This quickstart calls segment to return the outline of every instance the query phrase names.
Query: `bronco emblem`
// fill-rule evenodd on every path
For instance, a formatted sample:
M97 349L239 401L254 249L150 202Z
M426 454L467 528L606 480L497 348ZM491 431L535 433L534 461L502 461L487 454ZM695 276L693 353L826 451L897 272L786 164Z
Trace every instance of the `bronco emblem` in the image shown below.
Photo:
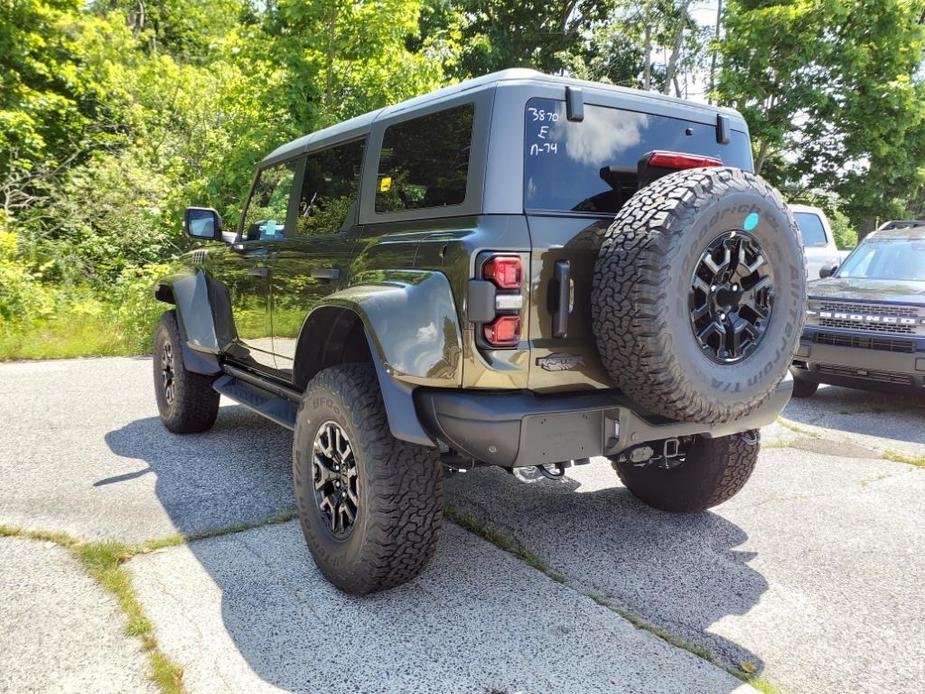
M570 370L583 365L584 361L582 356L565 353L554 353L536 360L537 365L548 371L561 371Z

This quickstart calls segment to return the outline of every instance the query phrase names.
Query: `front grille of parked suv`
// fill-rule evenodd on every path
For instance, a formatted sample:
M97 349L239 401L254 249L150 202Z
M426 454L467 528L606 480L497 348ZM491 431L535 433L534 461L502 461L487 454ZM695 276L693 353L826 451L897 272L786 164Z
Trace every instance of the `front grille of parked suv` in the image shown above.
M884 336L864 336L853 334L846 334L827 332L816 332L813 336L813 341L818 344L822 344L900 353L915 353L915 341L910 339L903 339Z
M814 306L819 326L844 329L861 330L882 333L916 335L921 321L919 309L913 306L907 306L883 304L867 304L823 301Z

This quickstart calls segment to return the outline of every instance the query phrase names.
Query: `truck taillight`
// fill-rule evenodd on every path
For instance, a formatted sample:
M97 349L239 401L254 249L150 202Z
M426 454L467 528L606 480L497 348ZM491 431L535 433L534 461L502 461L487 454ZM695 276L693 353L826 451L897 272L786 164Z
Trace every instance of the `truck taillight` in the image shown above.
M667 151L662 151L656 150L647 155L646 160L646 164L651 167L673 169L679 170L692 168L722 166L723 164L722 160L714 157Z
M491 323L485 325L483 329L485 340L493 346L500 347L507 347L516 346L520 340L521 320L519 315L505 315L497 318Z
M488 296L490 303L482 313L485 317L481 327L482 338L486 346L492 348L512 348L519 344L521 337L523 298L522 292L525 280L523 264L520 255L506 254L490 254L480 267L480 279L484 282L494 285Z
M521 259L517 256L507 256L499 255L494 256L485 263L482 269L484 278L493 281L496 286L501 289L520 289L523 281L523 270Z

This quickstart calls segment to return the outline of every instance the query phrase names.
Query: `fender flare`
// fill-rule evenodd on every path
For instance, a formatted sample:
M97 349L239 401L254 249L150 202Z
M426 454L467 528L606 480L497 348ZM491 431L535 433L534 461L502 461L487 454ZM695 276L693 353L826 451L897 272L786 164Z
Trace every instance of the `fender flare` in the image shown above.
M317 311L336 308L353 312L362 323L378 379L391 431L396 438L425 446L435 447L434 439L421 425L414 402L413 393L417 387L458 388L462 382L462 334L452 290L447 277L440 272L397 270L366 273L355 278L355 284L330 295L307 316L300 334L296 354L302 354L302 341L312 339L307 328Z
M155 299L175 305L182 342L182 354L185 368L192 372L207 375L219 374L222 370L218 360L220 350L219 341L216 333L207 278L201 270L172 275L159 280L155 288Z

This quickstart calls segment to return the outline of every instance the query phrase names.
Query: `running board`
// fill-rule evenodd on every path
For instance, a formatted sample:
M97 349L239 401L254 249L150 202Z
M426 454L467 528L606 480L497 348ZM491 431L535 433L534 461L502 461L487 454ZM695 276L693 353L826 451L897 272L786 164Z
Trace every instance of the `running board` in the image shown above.
M290 430L294 430L298 408L298 403L273 393L252 383L248 383L234 376L226 374L219 378L213 383L213 387L216 391L261 415Z

